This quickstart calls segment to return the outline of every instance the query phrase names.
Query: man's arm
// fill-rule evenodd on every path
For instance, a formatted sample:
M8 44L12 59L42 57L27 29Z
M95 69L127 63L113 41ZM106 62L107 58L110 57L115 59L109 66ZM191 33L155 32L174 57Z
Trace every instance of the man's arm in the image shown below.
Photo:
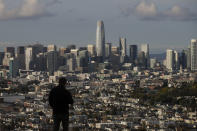
M73 105L74 102L72 96L70 92L67 94L69 94L68 101L68 103Z

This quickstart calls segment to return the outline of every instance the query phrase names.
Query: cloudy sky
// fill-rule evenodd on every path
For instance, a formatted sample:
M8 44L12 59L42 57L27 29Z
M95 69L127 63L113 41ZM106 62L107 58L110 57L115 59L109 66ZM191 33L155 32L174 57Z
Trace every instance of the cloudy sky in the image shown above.
M170 48L179 49L187 47L191 38L197 38L197 0L0 0L0 47L1 49L9 45L14 46L27 44L38 41L41 43L46 44L54 43L60 46L65 46L69 44L75 44L78 46L83 46L89 44L95 44L96 30L96 20L104 20L106 36L106 42L111 42L115 45L117 45L119 37L127 37L127 44L134 44L149 43L152 52L157 53L161 51L165 51L166 48Z

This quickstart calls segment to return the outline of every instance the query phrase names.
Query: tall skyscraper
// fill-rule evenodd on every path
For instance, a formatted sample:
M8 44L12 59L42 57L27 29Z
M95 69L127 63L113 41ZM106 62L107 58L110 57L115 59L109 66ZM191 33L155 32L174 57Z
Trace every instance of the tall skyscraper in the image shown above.
M17 58L12 58L14 57L10 58L9 65L9 70L10 76L11 78L15 78L18 74L19 67L18 69L19 65L18 67L18 62Z
M117 55L118 54L119 56L119 48L116 46L112 46L111 49L112 54L115 55L116 54Z
M105 54L106 58L109 58L111 54L111 50L112 44L110 43L106 43L105 46Z
M180 57L179 53L176 51L174 51L175 61L175 66L176 70L179 70L180 68L180 61L179 57Z
M54 75L54 72L57 70L58 66L57 64L58 54L56 51L51 51L47 53L47 70L48 68L49 75Z
M104 60L105 56L105 36L104 25L103 21L98 21L97 24L96 39L96 48L97 56L102 58L102 62Z
M126 38L120 38L119 40L120 54L122 56L126 56L127 54L126 47L127 49L126 42Z
M141 52L142 50L145 54L145 57L149 57L149 44L142 44L141 47Z
M124 63L126 60L127 53L126 50L126 38L119 38L119 42L120 56L120 63Z
M66 54L66 49L68 48L60 47L59 50L59 54L60 56L64 56L65 52Z
M48 45L47 50L48 52L52 51L56 51L57 49L56 45L51 44L53 45Z
M142 50L145 54L146 62L146 67L149 67L150 65L149 51L149 44L142 44L141 47L141 52Z
M146 68L146 61L145 52L141 51L138 53L138 56L137 65L143 68Z
M166 68L171 71L175 70L174 69L174 65L175 67L174 63L175 65L175 59L174 50L168 49L166 51Z
M95 45L91 44L90 43L87 47L88 52L90 56L95 56L96 54Z
M187 51L187 69L191 70L191 49L189 44Z
M150 61L150 68L154 68L156 66L157 60L156 58L151 58Z
M10 57L11 59L13 57L13 54L12 56L10 52L5 52L3 60L3 65L5 66L9 66Z
M36 55L40 53L43 53L44 51L44 46L41 44L37 43L31 46L34 48L34 51ZM56 51L56 46L54 47L55 49ZM53 47L53 46L52 45L52 47Z
M130 58L132 63L136 63L135 62L137 58L138 49L137 51L137 45L131 45L129 46L129 50Z
M33 61L35 58L34 48L32 47L26 47L25 52L25 60L26 70L32 70L33 68Z
M20 46L18 47L17 48L17 58L18 56L18 55L23 54L25 54L25 47L24 46Z
M197 39L192 39L191 42L190 46L191 52L191 70L193 71L197 71Z
M19 69L25 69L25 47L24 46L20 46L18 47L17 48L17 56L16 56L18 60Z
M4 52L0 52L0 65L2 65L3 64Z
M35 63L34 64L34 70L37 71L46 71L47 69L47 53L40 53L36 55Z
M183 69L187 68L187 55L188 51L187 50L183 50L181 53L180 65L182 68Z
M15 48L13 47L6 47L4 50L5 52L3 60L3 65L5 66L9 66L9 62L11 57L15 57Z
M87 67L88 66L87 62L88 64L88 51L86 50L81 50L80 52L79 50L79 55L76 60L77 61L76 65L77 63L77 68L82 71L84 67Z
M79 49L71 49L70 53L74 54L75 58L78 57L79 53Z
M13 57L15 56L15 48L13 47L6 47L5 49L5 53L10 53L12 58Z
M71 58L67 60L68 71L72 71L71 72L75 70L77 65L76 58Z

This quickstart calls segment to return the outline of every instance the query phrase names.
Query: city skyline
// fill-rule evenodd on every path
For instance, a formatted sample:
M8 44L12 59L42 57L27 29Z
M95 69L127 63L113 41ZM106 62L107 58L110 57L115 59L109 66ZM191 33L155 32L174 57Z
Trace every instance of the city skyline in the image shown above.
M70 130L122 130L126 131L135 130L197 130L197 30L197 0L92 0L66 0L0 0L0 131L15 130L15 131L28 130L53 130L61 121L63 128L66 124ZM72 96L72 102L65 108L58 109L60 106L65 107L65 101L67 105L71 98L67 99L67 95ZM57 93L53 94L57 88L61 88Z
M187 47L189 39L196 38L197 31L196 28L197 12L195 5L196 1L194 0L187 1L181 0L170 1L154 0L145 1L141 0L140 1L134 0L129 1L125 0L121 2L117 0L102 1L96 1L84 0L84 2L76 6L76 0L67 2L59 0L47 0L45 3L38 0L20 0L13 2L10 0L1 0L0 3L1 7L3 7L0 11L0 29L1 27L0 36L0 49L8 45L13 46L13 45L17 46L21 43L30 43L38 41L45 44L55 44L59 46L63 46L71 44L75 44L78 46L84 46L88 44L96 44L95 35L95 24L97 20L103 20L105 24L105 28L106 42L117 46L119 37L126 37L128 45L134 44L149 43L152 51L157 53L162 51L163 53L168 48L174 48L174 49ZM24 12L26 8L30 8L32 12ZM101 11L97 5L104 5ZM8 13L12 11L12 14ZM18 12L14 10L19 10Z

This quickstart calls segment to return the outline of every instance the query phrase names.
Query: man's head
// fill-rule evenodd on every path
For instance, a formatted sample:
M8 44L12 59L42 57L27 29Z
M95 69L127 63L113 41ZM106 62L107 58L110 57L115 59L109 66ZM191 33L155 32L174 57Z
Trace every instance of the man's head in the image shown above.
M68 82L66 78L62 77L60 78L59 79L59 85L61 86L65 86Z

